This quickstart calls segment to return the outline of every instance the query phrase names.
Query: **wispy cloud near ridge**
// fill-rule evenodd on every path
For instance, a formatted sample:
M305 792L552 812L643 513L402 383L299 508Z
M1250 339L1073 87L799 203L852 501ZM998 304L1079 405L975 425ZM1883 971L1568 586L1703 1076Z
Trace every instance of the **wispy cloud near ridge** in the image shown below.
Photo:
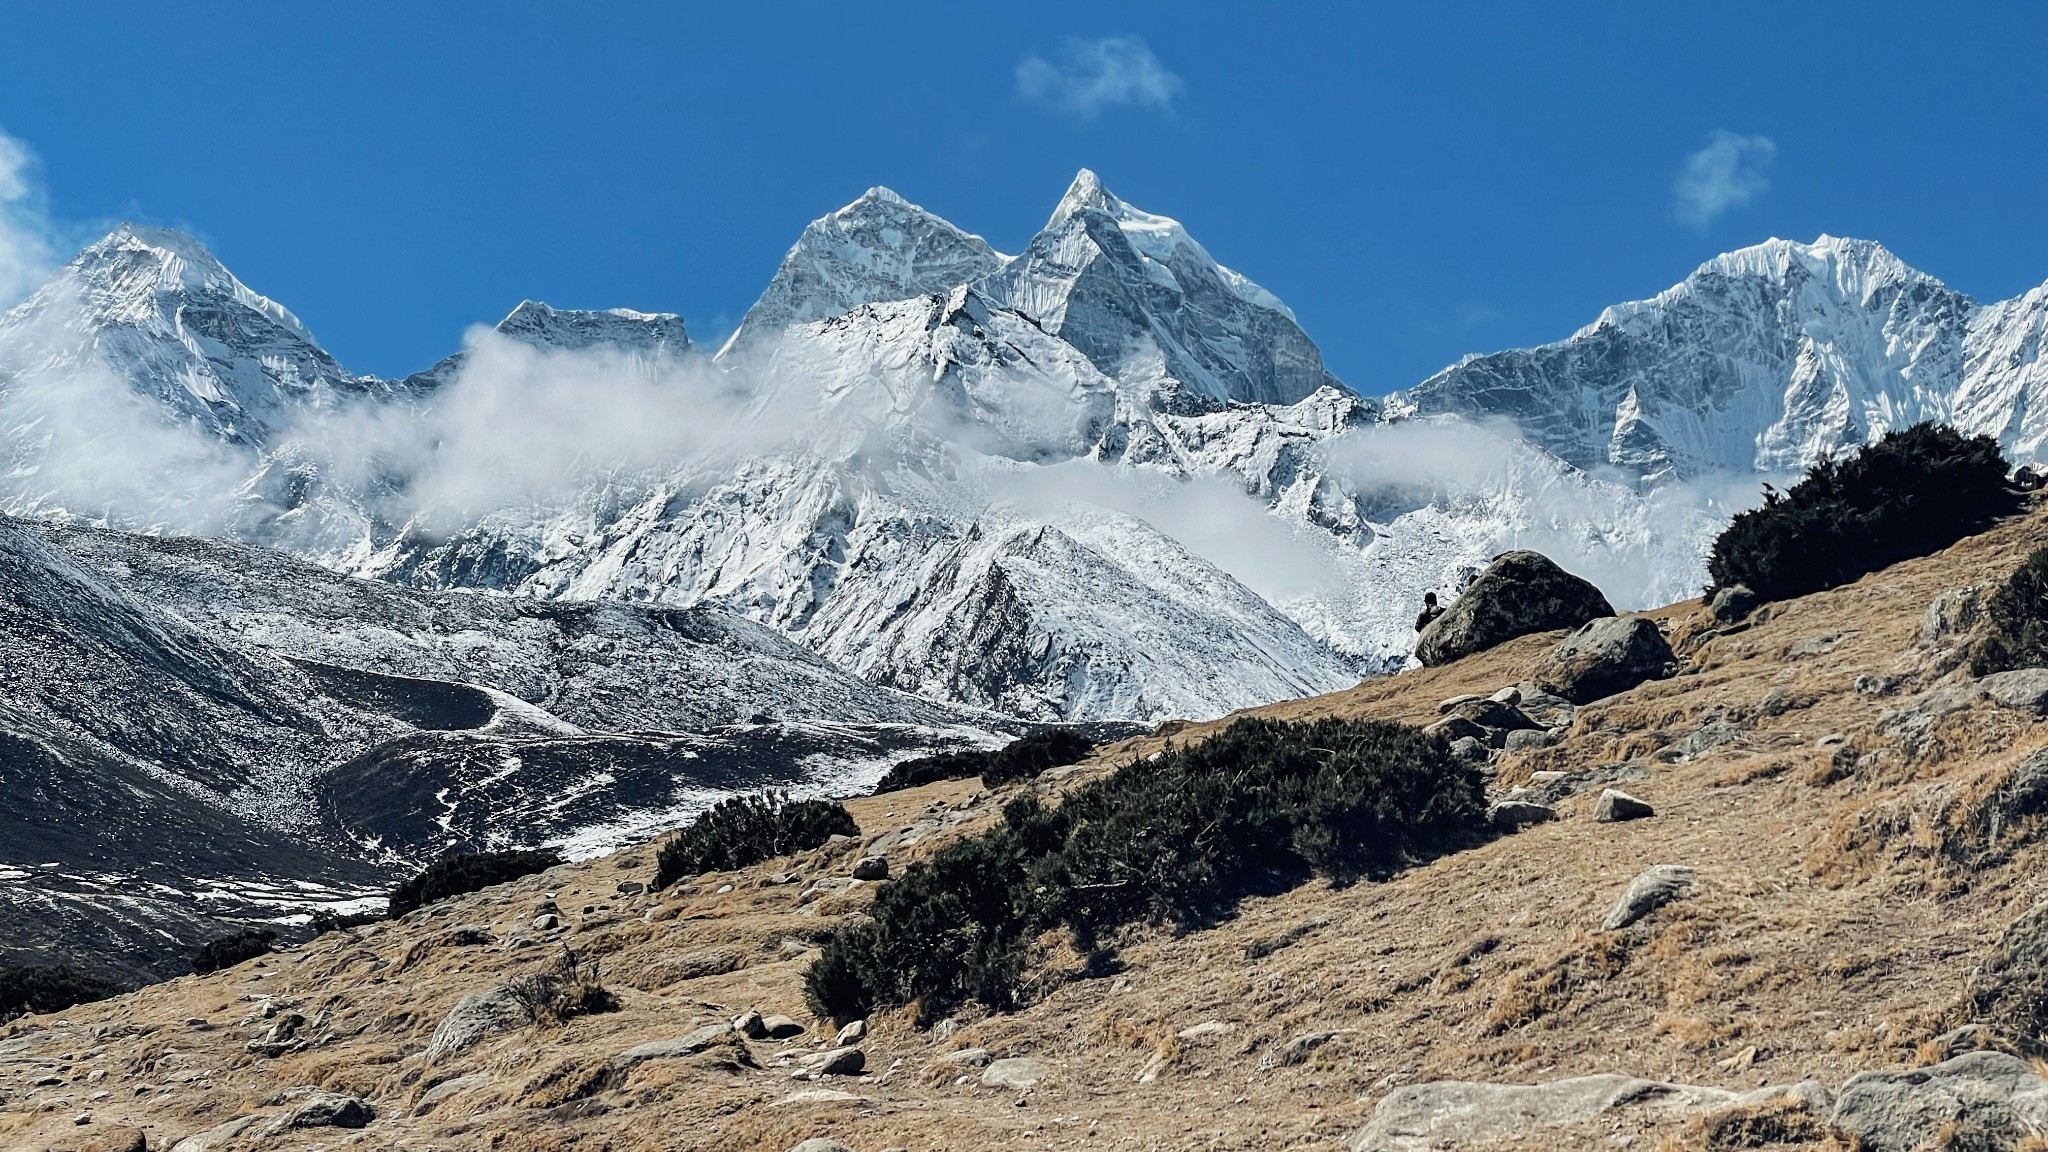
M1777 152L1775 141L1760 135L1742 135L1722 129L1714 131L1706 146L1691 154L1673 184L1674 214L1681 223L1701 230L1730 210L1749 203L1771 187L1766 172Z
M1170 113L1175 99L1185 90L1182 79L1168 70L1139 36L1131 35L1068 40L1057 63L1037 54L1027 55L1016 67L1017 92L1024 100L1082 120L1093 119L1106 109L1124 107L1147 107Z

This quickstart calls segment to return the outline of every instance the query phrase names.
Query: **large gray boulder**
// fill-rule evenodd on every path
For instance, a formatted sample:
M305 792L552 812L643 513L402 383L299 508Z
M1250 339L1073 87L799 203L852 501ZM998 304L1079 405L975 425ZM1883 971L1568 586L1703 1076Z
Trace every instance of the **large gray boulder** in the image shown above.
M1607 617L1582 625L1560 643L1536 681L1547 690L1575 704L1582 705L1620 693L1645 682L1670 675L1676 658L1659 628L1647 616Z
M2013 670L1984 676L1978 683L1994 703L2000 707L2030 712L2036 715L2048 715L2048 668L2033 667Z
M448 1055L462 1051L495 1034L515 1030L532 1022L532 1015L525 1002L517 994L512 983L463 996L437 1026L430 1039L424 1057L430 1064Z
M1368 1123L1345 1143L1346 1152L1432 1152L1512 1139L1527 1141L1539 1131L1586 1124L1611 1113L1628 1112L1649 1115L1675 1112L1682 1115L1712 1109L1768 1102L1823 1113L1831 1101L1824 1087L1813 1082L1773 1087L1740 1094L1714 1088L1667 1083L1616 1074L1600 1074L1530 1085L1459 1081L1439 1081L1398 1087L1378 1103ZM1573 1146L1558 1141L1553 1147Z
M2024 1138L2048 1129L2048 1084L2027 1061L2001 1052L1977 1050L1930 1067L1903 1072L1866 1072L1852 1077L1840 1091L1831 1120L1835 1128L1852 1138L1862 1152L1910 1152L1930 1148L2019 1148Z
M1522 549L1499 556L1445 612L1421 633L1414 654L1426 666L1440 665L1532 633L1576 627L1590 620L1615 615L1614 609L1594 585L1567 572L1539 553Z

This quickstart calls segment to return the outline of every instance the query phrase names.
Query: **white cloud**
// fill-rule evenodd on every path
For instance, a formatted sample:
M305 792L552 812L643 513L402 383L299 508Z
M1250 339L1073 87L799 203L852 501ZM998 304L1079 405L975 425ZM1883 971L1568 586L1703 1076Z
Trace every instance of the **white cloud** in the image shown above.
M1749 203L1771 187L1765 173L1777 153L1777 146L1769 137L1742 135L1724 130L1715 130L1706 146L1691 154L1673 184L1675 217L1683 224L1702 229L1729 210Z
M1150 107L1166 113L1185 87L1181 79L1166 69L1141 38L1133 35L1069 40L1057 63L1035 54L1025 57L1016 68L1017 91L1024 100L1082 119L1091 119L1106 109L1129 106Z
M43 211L39 186L33 177L34 164L32 154L25 144L0 129L0 310L12 305L46 279L52 263L49 222Z

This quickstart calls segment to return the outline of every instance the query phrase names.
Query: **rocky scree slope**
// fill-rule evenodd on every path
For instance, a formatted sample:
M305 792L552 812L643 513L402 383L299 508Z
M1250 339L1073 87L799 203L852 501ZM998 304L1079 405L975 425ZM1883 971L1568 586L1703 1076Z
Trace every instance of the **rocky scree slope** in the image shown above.
M1680 661L1677 674L1566 710L1554 743L1483 750L1499 801L1546 807L1552 817L1386 880L1254 899L1219 927L1185 934L1139 932L1119 941L1113 973L1052 947L1038 960L1039 998L1011 1016L967 1012L924 1032L905 1013L876 1016L843 1038L801 1011L800 980L821 934L861 912L874 882L851 879L860 860L884 859L891 871L995 816L996 797L958 780L851 802L861 837L650 895L651 850L574 864L239 966L12 1026L0 1041L0 1136L25 1147L72 1148L131 1125L158 1141L280 1123L311 1090L347 1095L374 1113L359 1137L365 1147L790 1149L819 1138L855 1149L958 1147L1018 1140L1065 1148L1557 1149L1617 1141L1670 1149L1855 1146L1901 1152L1966 1131L1999 1148L2042 1123L2040 1073L2002 1050L2039 1044L2012 1011L2042 970L2039 815L2018 802L2048 757L2048 718L2024 678L1969 678L1967 601L2017 567L2048 523L2040 505L1989 532L1842 587L1719 621L1694 601L1654 612ZM1443 665L1257 711L1279 718L1363 715L1438 724L1445 701L1484 700L1543 674L1565 633L1533 634ZM506 980L555 967L564 947L599 966L621 1009L538 1029L488 1007ZM1044 783L1055 788L1213 729L1202 723L1117 745ZM333 1136L288 1127L264 1139L292 1148ZM1599 799L1623 790L1649 813Z

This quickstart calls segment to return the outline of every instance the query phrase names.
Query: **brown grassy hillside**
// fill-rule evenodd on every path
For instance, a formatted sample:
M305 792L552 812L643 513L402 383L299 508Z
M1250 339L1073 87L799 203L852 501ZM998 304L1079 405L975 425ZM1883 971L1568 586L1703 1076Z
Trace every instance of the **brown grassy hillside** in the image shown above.
M800 983L816 942L865 903L869 886L814 893L812 883L845 876L861 845L851 843L650 894L620 891L652 877L651 849L568 866L243 965L0 1028L0 1148L118 1147L138 1128L152 1150L250 1113L260 1121L215 1148L781 1150L823 1136L862 1152L891 1148L1338 1149L1394 1086L1437 1078L1529 1082L1602 1071L1734 1089L1931 1062L1930 1039L1967 1019L1967 982L2009 921L2048 893L2043 853L2024 819L1989 831L1977 816L2011 767L2048 742L2048 723L1981 701L1921 724L1910 719L1919 694L1959 676L1942 644L1921 643L1922 613L1946 589L1999 580L2048 535L2040 506L1986 534L1831 591L1772 607L1747 631L1695 641L1708 619L1694 603L1659 611L1687 663L1681 674L1583 708L1560 745L1500 758L1499 783L1614 764L1657 815L1624 825L1592 822L1597 787L1560 801L1562 816L1379 882L1311 885L1248 903L1223 926L1182 936L1151 929L1121 942L1118 973L1064 980L1073 958L1047 946L1043 998L1025 1011L914 1031L907 1010L870 1020L864 1075L792 1080L790 1058L830 1043L830 1026L805 1014ZM565 947L594 962L620 1010L493 1034L467 1050L428 1057L435 1026L465 996L556 964ZM1278 717L1371 716L1428 723L1441 699L1521 682L1557 637L1529 637L1476 657L1258 711ZM995 815L971 780L850 802L867 839L917 828L920 840L885 845L895 866ZM1502 1147L1707 1147L1712 1138L1695 1117L1619 1115ZM717 1041L701 1052L627 1065L619 1054L752 1009L798 1017L809 1030L790 1041ZM1632 877L1651 864L1691 865L1700 889L1627 932L1599 933L1597 923ZM360 1096L377 1114L366 1128L265 1130L316 1088ZM1048 1075L1029 1089L982 1087L978 1069L941 1060L968 1047L1042 1062ZM1073 779L1215 729L1196 725L1105 750ZM308 1046L273 1056L250 1051L251 1039L296 1012ZM551 899L563 925L534 929L536 910Z

